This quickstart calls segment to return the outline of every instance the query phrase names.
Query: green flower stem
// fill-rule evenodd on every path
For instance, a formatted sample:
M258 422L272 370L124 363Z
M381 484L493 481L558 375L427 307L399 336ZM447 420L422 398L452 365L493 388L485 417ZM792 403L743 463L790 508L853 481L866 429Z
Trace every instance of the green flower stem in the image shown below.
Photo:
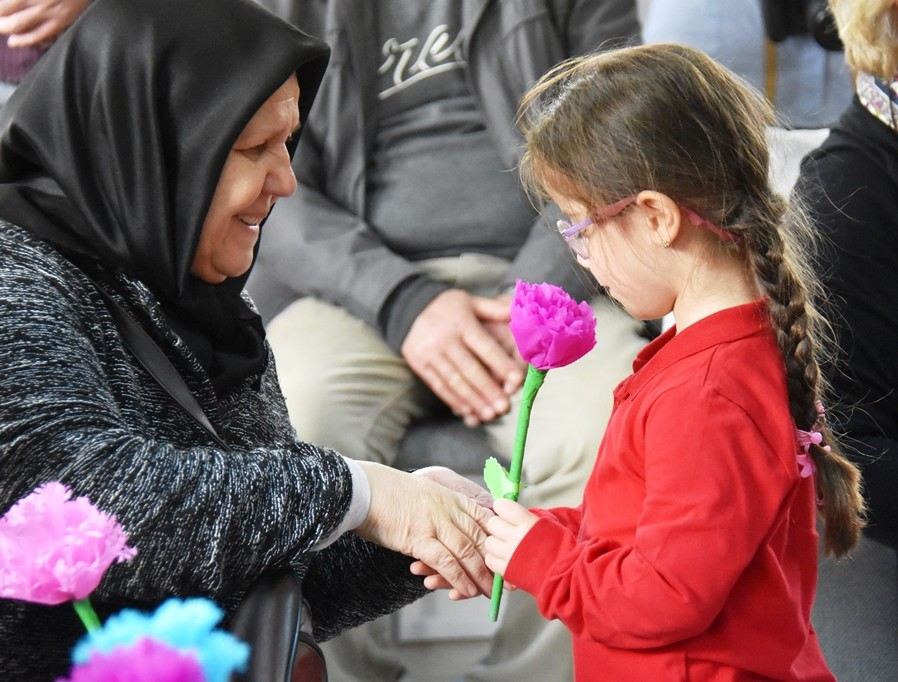
M88 598L72 602L75 610L88 632L93 632L101 629L101 623Z
M540 370L528 364L527 372L522 391L522 400L517 422L515 441L509 473L509 478L513 485L512 491L503 496L517 502L520 490L523 459L532 406L537 393L542 385L548 370ZM504 582L503 576L495 573L491 595L490 614L490 620L494 622L498 619L499 610Z

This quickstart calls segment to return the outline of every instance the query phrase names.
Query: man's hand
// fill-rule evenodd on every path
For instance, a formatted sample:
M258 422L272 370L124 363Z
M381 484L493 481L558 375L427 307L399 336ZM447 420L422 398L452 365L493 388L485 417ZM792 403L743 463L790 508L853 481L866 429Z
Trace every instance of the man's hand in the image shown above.
M367 519L355 530L361 537L415 558L434 569L459 595L473 596L490 593L492 577L483 560L482 551L486 538L485 525L492 513L467 497L451 490L421 475L417 476L374 463L359 461L368 478L371 491L371 502Z
M486 327L482 314L490 322L498 322L503 303L473 296L462 290L451 289L438 295L420 314L413 324L401 348L401 353L411 368L433 392L470 426L489 421L510 410L508 395L516 390L523 378L521 363Z
M474 297L474 312L484 325L486 329L506 352L516 362L519 372L512 372L503 387L507 395L511 395L519 389L523 382L527 364L520 355L515 341L509 326L512 294L504 294L493 298Z
M0 0L0 34L9 35L8 43L9 47L18 48L39 45L51 42L76 20L89 4L91 0Z

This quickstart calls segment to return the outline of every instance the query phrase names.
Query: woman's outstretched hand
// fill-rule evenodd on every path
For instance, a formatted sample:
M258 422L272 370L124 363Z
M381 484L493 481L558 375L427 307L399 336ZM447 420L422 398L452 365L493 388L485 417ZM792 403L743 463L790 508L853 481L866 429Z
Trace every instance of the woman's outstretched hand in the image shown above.
M492 576L484 561L483 550L486 539L486 524L492 513L465 495L455 492L423 475L405 473L386 466L369 462L359 462L368 477L371 490L371 503L367 519L355 530L361 537L415 558L434 569L459 595L467 597L491 593Z
M523 539L539 518L517 502L504 499L496 499L493 504L494 515L485 523L489 534L484 546L484 559L489 569L503 575L513 554ZM424 585L431 590L450 589L449 598L453 600L464 599L474 595L460 593L440 574L424 562L416 561L410 566L413 574L425 576ZM505 588L511 590L518 589L506 581Z
M493 499L488 490L471 480L446 467L440 466L429 466L414 471L413 475L422 476L431 480L471 499L478 504L488 509L492 509Z

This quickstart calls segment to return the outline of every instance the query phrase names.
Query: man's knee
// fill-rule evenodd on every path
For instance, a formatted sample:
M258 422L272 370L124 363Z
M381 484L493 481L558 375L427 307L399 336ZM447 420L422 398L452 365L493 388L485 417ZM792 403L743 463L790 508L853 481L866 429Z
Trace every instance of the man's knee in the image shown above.
M270 322L268 336L275 358L279 378L293 425L302 439L333 448L348 456L390 462L409 418L415 414L416 381L406 363L388 348L376 331L341 308L313 298L305 298L295 302Z

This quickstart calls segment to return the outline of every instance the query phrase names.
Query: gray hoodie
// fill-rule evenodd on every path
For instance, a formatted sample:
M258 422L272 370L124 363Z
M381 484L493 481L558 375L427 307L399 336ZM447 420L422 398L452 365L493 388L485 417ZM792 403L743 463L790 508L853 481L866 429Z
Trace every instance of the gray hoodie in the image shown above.
M293 196L278 203L267 222L258 260L248 287L266 320L271 318L292 301L308 294L338 305L383 332L391 346L397 349L415 317L446 285L430 281L415 264L415 256L387 246L384 233L366 222L369 157L376 131L376 70L370 63L370 55L378 53L376 5L368 0L318 0L300 3L293 0L259 0L304 30L327 41L333 50L330 66L295 158L299 188ZM638 41L639 28L634 0L461 0L465 78L481 109L485 125L503 167L514 170L520 158L522 138L513 123L521 95L544 73L566 57ZM516 278L555 282L580 298L588 296L585 280L558 235L547 227L545 219L536 215L513 256L505 284L511 286ZM484 229L484 252L491 253L490 243L501 238Z

